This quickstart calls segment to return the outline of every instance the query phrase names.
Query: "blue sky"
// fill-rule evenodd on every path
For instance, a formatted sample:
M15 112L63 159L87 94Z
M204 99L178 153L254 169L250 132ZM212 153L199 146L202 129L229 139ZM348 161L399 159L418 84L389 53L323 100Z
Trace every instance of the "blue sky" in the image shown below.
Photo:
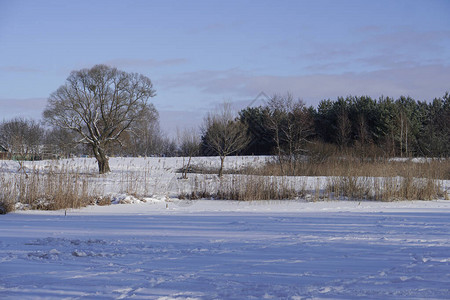
M176 127L198 127L206 113L224 101L235 102L237 106L246 106L262 91L269 95L290 93L315 107L320 100L350 95L368 95L372 97L408 95L418 100L432 100L450 89L450 0L400 1L172 1L26 1L0 0L0 120L19 116L40 119L48 96L63 84L71 71L91 67L96 64L107 64L129 72L140 72L152 79L157 95L152 101L160 112L162 128L170 135L174 135Z

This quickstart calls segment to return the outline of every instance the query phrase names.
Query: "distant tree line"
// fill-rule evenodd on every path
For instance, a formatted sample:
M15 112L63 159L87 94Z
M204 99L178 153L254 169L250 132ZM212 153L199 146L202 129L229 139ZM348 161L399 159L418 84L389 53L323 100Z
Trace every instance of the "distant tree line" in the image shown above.
M395 100L388 97L381 97L377 100L367 96L356 96L340 97L335 100L324 100L320 102L317 108L306 106L301 100L295 99L290 95L274 95L264 106L254 107L248 107L240 111L233 122L240 122L248 134L249 140L247 145L234 153L244 155L276 155L289 161L299 155L306 155L317 143L322 144L332 145L341 151L351 150L363 156L367 155L398 156L402 157L411 156L450 157L450 95L448 91L442 98L435 98L431 102L414 100L410 97L401 97ZM213 151L208 145L208 128L203 132L201 151L201 155L218 155L217 151Z
M10 153L10 158L26 158L33 159L38 157L41 152L41 141L45 139L45 132L37 121L18 118L16 118L11 120L0 123L0 145L2 148Z
M401 97L395 100L388 97L381 97L377 100L367 96L356 96L340 97L335 100L322 100L316 108L307 106L301 100L295 99L289 94L281 96L273 95L265 105L257 107L248 107L240 111L232 122L239 122L248 135L249 141L247 145L234 153L244 155L277 155L281 158L290 160L299 155L306 155L318 144L334 145L340 151L352 151L362 156L370 155L407 157L412 156L446 157L450 156L450 94L446 93L442 98L435 98L431 102L414 100L410 97ZM213 151L208 145L208 127L203 133L200 155L218 155L217 151Z
M429 102L415 100L410 97L401 97L395 100L388 97L382 97L376 100L366 96L357 96L340 97L335 100L322 100L316 108L307 106L300 100L295 99L290 95L274 95L265 106L248 107L240 111L235 117L231 117L230 111L226 111L226 121L221 120L224 131L227 123L230 131L246 131L249 142L234 153L226 150L232 154L253 155L264 155L283 154L288 155L306 154L311 144L319 142L334 145L342 149L352 148L367 151L374 148L387 156L421 156L450 157L450 93ZM187 155L196 147L191 140L198 140L199 146L194 155L219 155L207 140L211 136L210 131L217 131L219 117L208 113L200 139L186 139L182 137L188 133L192 135L194 130L184 131L181 135L178 143L164 136L160 128L158 111L150 104L145 111L145 117L139 119L123 136L120 144L111 144L108 149L109 155L134 156L162 156ZM58 127L46 126L35 120L20 118L0 122L0 146L15 154L30 157L40 157L47 154L62 157L92 154L89 149L78 143L80 138L76 133ZM238 122L240 126L230 126Z

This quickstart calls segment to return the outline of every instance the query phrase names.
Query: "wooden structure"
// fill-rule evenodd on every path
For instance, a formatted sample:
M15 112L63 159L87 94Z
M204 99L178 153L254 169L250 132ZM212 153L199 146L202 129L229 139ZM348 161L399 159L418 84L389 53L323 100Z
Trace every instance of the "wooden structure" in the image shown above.
M7 149L0 145L0 160L4 160L9 159L9 153Z

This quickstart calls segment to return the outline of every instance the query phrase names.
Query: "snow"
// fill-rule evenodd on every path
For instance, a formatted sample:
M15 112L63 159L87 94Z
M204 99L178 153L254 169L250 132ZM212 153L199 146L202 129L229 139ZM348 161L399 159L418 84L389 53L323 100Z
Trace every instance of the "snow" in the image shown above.
M20 211L0 216L0 299L7 299L393 299L448 299L450 294L450 201L359 202L355 201L263 201L245 202L210 200L182 201L169 197L167 190L176 177L175 171L183 161L179 159L118 159L112 159L113 173L91 178L107 193L111 193L117 203L132 203L90 207L65 211ZM149 185L143 201L131 196L124 191L131 181L141 183L138 189L145 191L143 184ZM95 172L95 160L74 160L66 163L86 173ZM267 158L235 158L228 161L228 168L247 163L258 163ZM15 172L15 165L10 162L3 162L3 173ZM46 162L37 162L27 167L47 168ZM148 172L145 180L134 172ZM211 166L216 163L212 158L204 159ZM122 180L128 176L134 179L122 184Z

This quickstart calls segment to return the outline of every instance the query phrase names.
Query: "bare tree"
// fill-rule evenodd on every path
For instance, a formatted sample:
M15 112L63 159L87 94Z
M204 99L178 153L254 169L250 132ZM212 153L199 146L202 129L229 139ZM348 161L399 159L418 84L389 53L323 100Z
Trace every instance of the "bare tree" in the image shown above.
M0 124L0 145L8 151L11 157L17 161L20 165L19 170L25 171L22 162L24 160L34 160L40 158L40 150L44 136L45 131L36 121L20 118L16 118L9 121L6 121Z
M38 157L40 153L40 148L44 135L44 129L36 121L20 118L16 118L9 121L6 121L0 124L0 144L19 160L22 159L32 159Z
M357 126L357 130L358 140L356 144L359 148L359 151L362 156L363 157L364 157L369 153L366 153L368 147L372 142L368 128L366 118L364 114L360 114L358 115Z
M200 138L197 132L193 129L185 129L181 132L177 130L179 145L180 154L183 156L183 172L182 178L187 179L187 173L189 169L191 162L193 156L197 156L200 151L200 142L201 144ZM188 158L186 165L184 162L184 157Z
M155 90L150 79L137 73L127 73L105 65L97 65L90 69L83 69L79 71L73 71L67 79L65 84L60 87L50 95L44 114L44 118L48 123L77 132L81 137L80 142L90 145L99 167L99 173L105 173L110 171L109 162L106 151L111 144L116 142L120 143L123 133L130 129L134 123L144 117L147 106L148 98L155 96Z
M247 134L247 128L240 120L235 118L229 103L224 103L218 112L208 114L204 120L203 135L203 142L206 147L212 150L215 154L219 156L221 162L218 176L222 178L223 172L224 161L227 156L236 153L244 148L249 142L249 138Z
M400 154L402 158L405 152L407 157L408 155L409 157L408 146L408 135L409 137L408 131L410 131L410 121L408 116L404 107L401 107L399 113L397 117L397 123L398 123L397 127L400 132L399 132L397 137L400 143Z
M80 149L77 149L78 144L77 141L77 133L63 128L55 127L50 130L46 132L45 139L46 148L49 153L48 154L54 157L61 157L68 158L72 155L74 155L80 152Z
M128 131L124 133L125 135L123 139L124 140L123 145L125 153L135 156L144 156L146 157L159 152L159 147L162 136L159 124L159 114L155 107L150 103L142 112L142 117L133 124Z
M343 150L348 144L350 140L351 128L351 124L348 114L349 116L348 109L343 105L345 104L341 104L337 113L337 142L341 150Z
M267 114L268 126L273 133L273 137L276 144L280 166L282 173L286 171L283 165L287 162L291 174L295 174L295 162L300 156L306 152L306 146L309 138L314 134L314 127L313 118L302 100L295 100L289 93L285 96L275 95L269 100Z

